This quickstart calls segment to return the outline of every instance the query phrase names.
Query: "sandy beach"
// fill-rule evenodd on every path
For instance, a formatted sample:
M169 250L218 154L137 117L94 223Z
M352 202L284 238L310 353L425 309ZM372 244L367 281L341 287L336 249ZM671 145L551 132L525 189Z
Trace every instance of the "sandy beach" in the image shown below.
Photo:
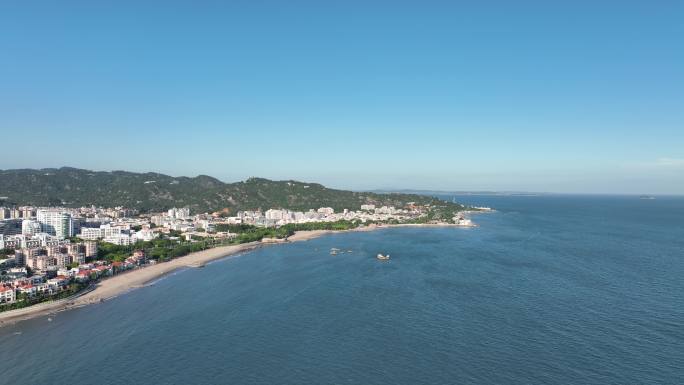
M236 245L222 246L186 255L167 262L147 266L116 275L102 280L94 284L93 288L69 298L47 302L20 309L12 310L0 313L0 327L24 320L47 315L104 301L110 299L134 289L144 286L176 270L184 268L200 267L206 263L260 247L270 245L310 240L327 234L340 233L354 231L369 231L386 228L397 227L459 227L452 224L400 224L396 225L372 225L349 230L322 230L300 231L289 237L284 242L260 241Z
M358 232L371 231L380 229L384 229L402 227L454 227L458 228L473 227L446 223L434 224L427 224L417 223L415 224L409 223L407 224L387 224L379 225L373 224L368 226L360 227L348 230L321 230L299 231L286 239L290 242L303 241L316 238L328 234L351 232Z
M23 320L50 314L103 301L117 296L133 289L141 287L155 280L180 268L197 267L214 260L226 257L262 246L261 241L237 245L222 246L194 253L165 262L136 269L104 279L96 283L93 289L70 298L38 304L26 308L8 311L0 313L0 326Z

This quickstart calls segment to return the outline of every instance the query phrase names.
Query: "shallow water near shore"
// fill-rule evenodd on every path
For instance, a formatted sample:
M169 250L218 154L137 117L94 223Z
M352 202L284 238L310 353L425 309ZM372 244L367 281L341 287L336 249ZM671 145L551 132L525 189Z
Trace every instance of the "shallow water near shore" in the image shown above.
M307 241L259 249L205 265L202 269L185 269L147 286L103 303L35 319L0 329L0 375L4 383L193 384L461 384L652 384L681 383L684 370L684 198L659 197L655 200L640 200L635 197L585 196L462 196L455 199L469 203L494 206L499 211L475 216L478 228L401 228L334 234ZM391 261L377 261L376 253L390 253ZM341 248L345 253L329 255L331 247Z

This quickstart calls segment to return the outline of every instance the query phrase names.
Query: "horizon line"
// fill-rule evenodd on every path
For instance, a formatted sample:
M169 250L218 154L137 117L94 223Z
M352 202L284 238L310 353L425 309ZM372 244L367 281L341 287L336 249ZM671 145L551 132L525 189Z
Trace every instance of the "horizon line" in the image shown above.
M513 190L467 189L463 190L459 189L449 190L441 189L419 188L408 188L386 187L384 188L366 188L362 189L346 188L349 191L358 192L381 193L411 193L421 195L427 194L428 195L438 194L443 195L498 195L517 196L534 194L535 195L593 195L636 196L673 197L683 197L684 193L651 193L643 192L639 193L621 192L561 192L545 191L523 190ZM157 171L132 171L120 169L98 170L68 166L62 166L58 167L53 167L31 168L32 167L0 169L0 173L8 171L19 171L24 170L37 171L70 169L84 171L107 173L122 172L137 174L157 174L175 178L196 178L202 176L213 178L223 183L228 184L244 182L253 178L284 182L293 182L319 184L327 188L338 189L346 189L342 187L331 187L320 182L288 178L282 179L273 179L256 176L251 176L241 180L229 181L204 173L199 173L194 176L180 175L172 175Z

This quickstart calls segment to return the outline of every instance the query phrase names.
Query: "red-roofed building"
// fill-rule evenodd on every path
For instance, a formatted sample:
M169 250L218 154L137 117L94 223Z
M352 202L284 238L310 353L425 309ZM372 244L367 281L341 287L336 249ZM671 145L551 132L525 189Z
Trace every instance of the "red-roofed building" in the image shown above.
M25 284L17 287L18 292L30 296L35 296L37 292L37 291L36 287L31 284Z
M7 304L16 302L16 294L15 289L10 287L0 286L0 304Z
M111 275L111 268L108 266L101 265L93 268L92 271L96 273L98 277L107 275Z
M89 270L81 270L75 275L75 279L80 282L86 282L90 280L91 271Z

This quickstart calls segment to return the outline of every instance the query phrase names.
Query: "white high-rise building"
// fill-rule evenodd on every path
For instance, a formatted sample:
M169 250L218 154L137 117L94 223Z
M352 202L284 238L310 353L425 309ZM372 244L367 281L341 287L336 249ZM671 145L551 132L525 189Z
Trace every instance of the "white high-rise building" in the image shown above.
M41 232L41 224L37 220L33 220L27 219L22 221L22 234L24 235L31 236L37 234Z
M186 219L190 217L190 212L189 208L185 207L186 208L177 208L173 208L168 210L167 212L167 216L174 219Z
M265 218L271 220L279 220L286 219L288 214L287 210L272 209L268 209L264 214L265 214Z
M79 238L86 240L96 240L104 237L104 233L103 229L99 228L82 227L79 236Z
M186 208L181 208L177 209L176 214L176 218L182 219L186 219L190 217L190 212L189 208L185 207Z
M42 232L52 235L62 239L73 236L74 232L73 220L70 214L61 210L47 209L42 209L37 211L37 220L41 225Z
M322 207L317 210L318 213L326 215L331 215L334 213L334 209L333 209L329 207Z

